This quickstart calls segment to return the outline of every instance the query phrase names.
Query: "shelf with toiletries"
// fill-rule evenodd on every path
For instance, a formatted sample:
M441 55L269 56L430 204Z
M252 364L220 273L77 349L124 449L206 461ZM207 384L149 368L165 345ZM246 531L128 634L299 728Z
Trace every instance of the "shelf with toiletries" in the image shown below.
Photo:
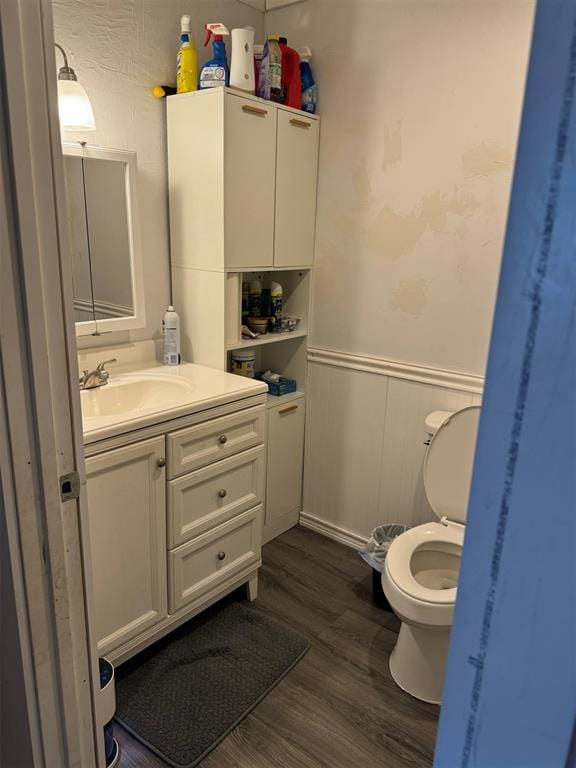
M242 272L226 273L226 349L232 349L276 343L290 338L307 336L308 330L311 270L298 270L272 271L263 270L252 272ZM279 307L280 316L276 318Z

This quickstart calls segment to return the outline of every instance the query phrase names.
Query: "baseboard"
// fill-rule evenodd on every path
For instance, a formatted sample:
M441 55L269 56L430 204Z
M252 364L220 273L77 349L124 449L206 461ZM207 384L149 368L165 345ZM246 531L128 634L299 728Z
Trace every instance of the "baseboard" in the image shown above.
M300 525L356 550L363 548L367 539L347 529L328 522L305 512L301 512L300 517Z

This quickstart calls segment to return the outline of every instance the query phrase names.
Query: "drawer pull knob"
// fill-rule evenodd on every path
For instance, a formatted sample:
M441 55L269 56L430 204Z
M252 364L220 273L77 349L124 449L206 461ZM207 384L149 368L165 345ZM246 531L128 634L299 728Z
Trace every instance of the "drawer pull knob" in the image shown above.
M164 457L157 459L157 465L160 469L161 468L165 467L166 463L166 459Z
M303 128L307 128L311 127L311 124L312 123L297 119L290 119L290 124L299 127Z
M226 444L228 439L226 435L221 435L219 438L219 443L223 445Z
M219 497L223 499L224 498L226 497L227 493L226 489L220 489L218 493Z
M217 556L218 558L218 560L222 561L225 559L226 555L227 554L223 551L219 551Z

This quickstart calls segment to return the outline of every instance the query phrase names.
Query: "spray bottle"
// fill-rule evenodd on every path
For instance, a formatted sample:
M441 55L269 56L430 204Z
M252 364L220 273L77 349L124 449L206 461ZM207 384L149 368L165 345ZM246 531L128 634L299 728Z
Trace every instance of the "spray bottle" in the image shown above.
M192 40L190 36L190 24L191 18L188 14L181 17L181 27L180 46L177 58L177 93L184 93L197 90L198 69L197 54Z
M213 45L213 57L201 68L199 89L204 89L229 85L230 75L226 52L225 44L223 41L223 36L229 36L229 31L222 23L210 23L205 25L206 35L204 46L207 46L212 36L214 36Z

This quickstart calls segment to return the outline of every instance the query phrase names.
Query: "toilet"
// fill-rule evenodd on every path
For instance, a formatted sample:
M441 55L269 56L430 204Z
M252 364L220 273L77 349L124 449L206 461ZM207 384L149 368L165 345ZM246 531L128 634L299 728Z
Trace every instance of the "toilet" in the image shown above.
M397 642L390 658L390 671L394 680L404 691L421 700L437 704L441 703L450 634L456 597L480 407L470 406L456 412L435 411L426 418L426 430L430 438L423 465L424 488L429 503L439 520L414 527L399 536L390 546L382 573L383 590L392 608L402 622Z

